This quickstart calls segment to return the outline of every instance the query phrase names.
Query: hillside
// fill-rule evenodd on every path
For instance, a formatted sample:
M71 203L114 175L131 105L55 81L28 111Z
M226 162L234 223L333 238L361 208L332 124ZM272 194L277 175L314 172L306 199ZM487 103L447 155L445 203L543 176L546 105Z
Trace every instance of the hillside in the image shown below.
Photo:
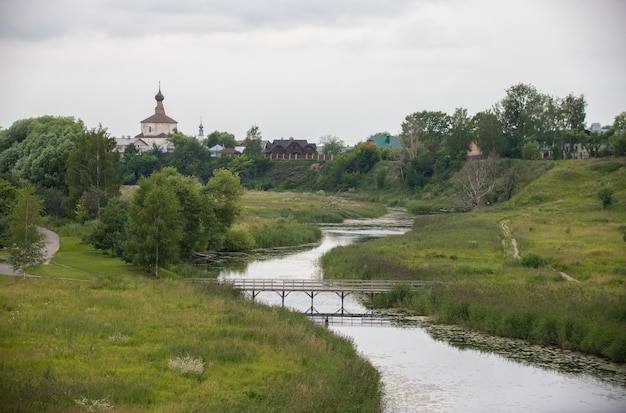
M552 169L520 190L511 200L464 214L446 214L418 216L413 229L404 236L336 249L323 258L325 276L336 278L396 278L441 280L450 283L445 286L415 293L400 291L382 300L379 305L401 307L432 316L443 322L455 323L486 332L600 355L616 361L626 362L626 196L626 159L565 161L556 163ZM604 188L610 188L612 202L604 209L597 193ZM514 258L514 245L518 247L520 258ZM569 282L561 272L575 280Z

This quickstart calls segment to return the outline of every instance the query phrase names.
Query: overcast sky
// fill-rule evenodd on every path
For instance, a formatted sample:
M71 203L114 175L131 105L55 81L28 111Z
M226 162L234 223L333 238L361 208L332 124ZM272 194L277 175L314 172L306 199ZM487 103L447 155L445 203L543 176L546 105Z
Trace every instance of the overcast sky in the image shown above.
M381 130L397 134L406 115L423 110L453 112L456 107L466 107L470 115L489 108L505 96L505 90L517 83L531 83L541 92L559 97L584 94L587 102L587 123L612 124L614 116L626 110L626 2L621 0L535 0L513 1L491 0L149 0L0 0L0 126L7 128L16 120L44 115L75 116L92 128L101 123L114 136L140 134L140 121L154 113L156 91L160 80L167 115L177 120L180 132L196 136L201 118L207 134L214 130L231 132L241 140L251 125L258 125L265 140L293 137L318 142L320 136L333 135L352 145Z

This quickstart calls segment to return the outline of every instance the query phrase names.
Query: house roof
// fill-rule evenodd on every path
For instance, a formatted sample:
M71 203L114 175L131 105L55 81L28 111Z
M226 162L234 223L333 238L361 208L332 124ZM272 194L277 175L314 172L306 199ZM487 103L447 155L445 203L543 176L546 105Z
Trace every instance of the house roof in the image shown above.
M137 135L136 134L135 139L167 139L168 137L168 135L164 133L161 133L157 135L153 135L147 136L142 134L144 133L141 133Z
M224 155L234 155L239 153L239 152L232 148L227 148L229 147L225 148L220 151L219 152Z
M277 147L281 147L284 149L288 148L291 144L295 143L302 148L309 146L316 150L316 144L310 143L306 140L300 140L291 138L289 139L285 139L275 140L266 147L266 150L271 151L272 148Z
M140 122L143 123L176 123L178 122L163 113L156 113Z
M400 141L396 136L384 134L377 134L379 135L374 135L370 137L367 141L372 142L379 148L402 149L402 145Z

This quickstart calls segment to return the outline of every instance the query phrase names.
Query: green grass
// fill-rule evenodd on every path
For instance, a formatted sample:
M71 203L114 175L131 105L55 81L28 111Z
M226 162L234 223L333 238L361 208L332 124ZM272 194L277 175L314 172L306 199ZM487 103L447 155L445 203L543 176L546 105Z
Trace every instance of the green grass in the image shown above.
M626 227L626 159L561 162L525 188L507 204L464 214L430 215L417 217L412 231L403 236L337 248L322 258L325 278L344 278L417 279L445 281L450 285L408 293L400 291L379 299L378 305L408 308L447 323L455 323L486 332L599 355L620 362L626 362L626 246L624 238ZM614 203L604 210L596 192L606 185L614 189ZM512 237L517 241L522 259L512 258L511 240L504 236L501 224L507 221ZM560 270L579 282L570 282L561 277Z
M269 248L287 246L294 246L318 242L322 236L320 229L314 224L325 223L339 223L348 218L371 218L383 215L387 211L383 205L366 202L355 201L340 197L330 196L320 193L266 192L254 191L247 191L242 198L242 212L237 221L239 234L247 232L253 241L247 242L233 243L233 245L242 244L251 244L248 248Z
M63 238L61 249L50 265L32 269L40 278L0 277L0 411L40 412L45 411L106 411L106 405L113 405L113 411L142 412L378 412L380 408L380 378L375 369L356 352L350 342L309 321L303 315L255 304L240 298L230 288L184 283L173 273L165 271L162 279L155 280L136 268L79 244L75 238ZM185 371L170 366L185 361L196 367Z

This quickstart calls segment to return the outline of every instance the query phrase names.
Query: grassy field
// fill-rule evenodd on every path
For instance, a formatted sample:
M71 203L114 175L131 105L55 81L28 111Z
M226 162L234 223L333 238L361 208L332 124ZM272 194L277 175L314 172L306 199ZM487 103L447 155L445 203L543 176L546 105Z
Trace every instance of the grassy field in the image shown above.
M376 370L356 353L350 342L309 321L302 315L254 304L240 298L230 289L189 284L179 280L174 272L163 271L161 279L155 280L140 270L78 243L78 238L63 238L61 249L51 264L31 270L42 278L0 277L0 411L43 412L123 411L132 412L378 412L380 408L380 379Z
M340 198L319 193L269 192L247 191L242 198L242 212L230 238L246 240L249 237L248 248L265 248L300 245L320 241L322 234L316 223L340 223L346 218L360 217L365 218L377 217L384 214L386 209L383 205ZM246 249L234 244L231 249L242 250ZM244 240L239 244L246 245Z
M626 159L564 161L528 186L506 204L465 214L433 215L417 217L413 230L405 235L336 249L327 254L322 261L325 277L336 278L424 279L450 282L443 286L412 292L401 289L379 298L378 305L399 307L430 315L443 322L460 324L477 330L595 354L620 362L626 361ZM604 210L597 194L602 187L613 189L613 203ZM518 243L520 258L513 258L513 239ZM574 281L568 281L561 273L571 276Z

